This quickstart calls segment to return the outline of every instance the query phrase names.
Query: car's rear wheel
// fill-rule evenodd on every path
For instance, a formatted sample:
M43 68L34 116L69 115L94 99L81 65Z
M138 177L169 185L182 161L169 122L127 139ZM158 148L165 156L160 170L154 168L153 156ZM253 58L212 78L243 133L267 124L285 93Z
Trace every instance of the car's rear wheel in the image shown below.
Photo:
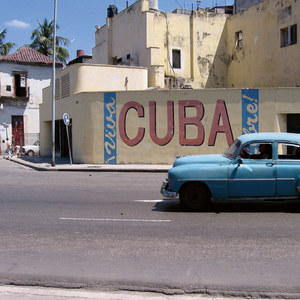
M210 192L206 185L202 183L194 182L189 182L184 185L181 190L179 194L181 203L185 209L196 211L203 210L207 207L210 202L211 196Z
M29 150L27 153L28 156L33 156L34 155L34 151L33 150Z

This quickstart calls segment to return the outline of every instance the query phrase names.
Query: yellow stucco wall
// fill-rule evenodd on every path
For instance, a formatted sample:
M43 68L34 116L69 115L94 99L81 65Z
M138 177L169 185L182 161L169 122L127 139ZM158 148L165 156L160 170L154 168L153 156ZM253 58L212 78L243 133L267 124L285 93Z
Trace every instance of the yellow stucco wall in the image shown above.
M104 91L141 90L147 89L148 85L148 72L147 68L141 67L124 66L104 65L82 64L73 64L56 73L56 82L61 82L56 87L59 97L57 98L63 98L64 93L68 95L76 94L82 92ZM68 80L63 80L66 76Z
M295 24L299 24L300 14L300 1L288 0L280 0L276 1L266 0L232 16L205 12L201 10L184 14L168 13L150 10L148 0L141 0L136 2L127 9L112 18L107 20L107 24L96 31L96 43L93 53L95 63L112 63L112 56L125 58L128 53L134 55L136 64L147 67L149 71L148 86L173 88L181 83L190 85L194 88L232 88L255 87L296 87L300 85L300 70L297 64L300 55L299 42L286 47L281 47L281 30ZM172 68L172 49L181 50L181 69ZM242 30L243 39L241 48L236 48L236 34ZM169 82L166 86L165 79Z
M232 16L228 19L227 26L228 64L228 87L281 87L298 86L300 83L300 70L297 63L300 57L299 43L285 47L281 47L281 41L280 30L284 28L300 22L300 2L291 0L281 0L279 1L265 1L244 11ZM243 39L243 45L241 49L236 48L235 32L242 31Z
M156 42L155 45L161 49L161 62L165 67L165 75L184 79L183 83L190 84L195 88L225 87L226 64L224 62L224 57L226 57L226 49L225 44L221 44L224 40L224 29L227 16L224 14L217 14L200 11L194 11L192 15L168 13L159 12L155 14L154 21ZM176 69L172 67L172 49L181 50L181 69Z
M177 155L182 155L212 153L221 153L227 148L231 138L222 130L222 126L227 122L233 139L242 134L243 130L242 114L245 109L251 112L257 112L257 119L258 131L286 131L286 114L300 113L300 104L298 100L300 96L300 90L296 88L283 88L281 89L263 89L255 90L259 95L255 105L250 104L242 108L242 91L238 89L186 90L174 91L140 91L108 93L98 92L80 93L64 100L56 101L56 119L62 119L63 113L67 112L72 119L73 153L73 160L78 163L91 163L100 164L105 163L105 154L115 151L117 164L130 163L171 164ZM51 155L51 101L45 98L50 96L49 91L44 90L45 101L41 106L41 155ZM171 105L171 110L174 114L174 120L171 125L172 131L171 137L166 144L160 145L151 138L150 129L150 104L156 103L156 118L152 116L152 120L156 120L156 133L158 138L163 139L168 131L168 118L167 105ZM199 145L182 145L180 129L180 123L190 118L192 124L185 126L185 137L193 143L198 137L198 128L201 128L200 140L203 139ZM133 141L137 137L139 129L144 131L135 145L129 145L122 133L124 129L129 141ZM185 117L179 116L180 106L182 102L185 106ZM126 116L126 120L123 124L121 116ZM105 143L105 134L110 138ZM251 119L247 119L248 123L252 126ZM221 115L219 108L223 109ZM210 140L215 135L215 140ZM108 107L108 113L104 111ZM112 119L115 114L115 121ZM193 119L197 116L197 121ZM183 102L188 100L192 102Z
M99 63L104 64L113 64L112 57L122 58L122 63L148 67L146 60L147 60L146 53L146 14L143 13L143 1L138 1L138 2L111 18L107 18L105 26L100 27L96 30L95 37L96 42L93 51L93 62L97 64ZM127 54L131 54L131 60L127 61Z
M164 76L176 78L180 78L183 84L191 84L194 88L215 87L225 87L226 71L227 66L224 57L226 57L226 46L224 42L224 31L227 15L211 13L200 11L195 11L191 14L184 14L166 13L159 11L149 10L149 4L147 0L139 0L128 8L112 18L108 18L105 26L99 26L95 34L96 43L93 49L93 63L113 64L113 57L122 58L122 63L127 64L132 63L136 65L148 67L149 73L149 87L165 88ZM181 68L176 69L172 68L172 49L181 50ZM133 61L128 61L126 58L129 53Z

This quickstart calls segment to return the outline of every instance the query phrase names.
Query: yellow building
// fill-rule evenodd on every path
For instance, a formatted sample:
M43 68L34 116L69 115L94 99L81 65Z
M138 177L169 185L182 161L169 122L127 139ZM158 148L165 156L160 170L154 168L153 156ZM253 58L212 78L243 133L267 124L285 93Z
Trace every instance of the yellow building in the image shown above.
M156 10L156 6L151 5L152 1L146 0L139 0L131 6L118 14L112 14L107 20L106 25L97 27L95 35L96 44L93 50L93 63L143 66L148 68L148 87L165 88L178 88L188 84L195 88L250 87L294 87L299 85L300 71L296 63L300 54L297 38L297 24L300 18L300 5L298 1L290 0L284 0L274 1L266 0L251 6L233 15L200 9L193 11L177 10L173 13L167 13ZM237 3L251 1L237 1Z
M178 10L174 13L167 13L156 10L149 0L139 0L120 13L108 18L105 26L97 26L95 37L96 43L93 49L93 62L98 64L110 64L143 66L148 68L148 87L165 88L178 88L185 85L190 85L194 88L221 87L226 86L226 45L224 37L227 14L212 13L202 10L192 11Z
M96 44L93 50L93 64L74 64L57 73L56 90L56 138L57 154L61 156L68 155L66 132L62 119L65 112L71 117L71 142L74 161L78 163L172 163L177 155L184 155L204 153L219 153L225 150L238 135L265 131L300 132L299 120L300 112L300 91L297 87L299 75L298 61L297 26L299 15L299 3L293 0L263 1L234 15L204 11L168 13L159 12L151 0L140 0L119 14L112 14L105 26L98 26L96 33ZM41 155L51 155L51 87L44 89L43 102L40 108L41 132ZM172 90L190 84L194 89ZM155 91L146 90L153 86Z
M226 39L228 58L227 87L298 87L300 84L300 69L298 65L300 58L300 51L299 42L297 42L297 24L300 23L300 2L292 0L283 0L275 1L267 0L229 17L226 23Z

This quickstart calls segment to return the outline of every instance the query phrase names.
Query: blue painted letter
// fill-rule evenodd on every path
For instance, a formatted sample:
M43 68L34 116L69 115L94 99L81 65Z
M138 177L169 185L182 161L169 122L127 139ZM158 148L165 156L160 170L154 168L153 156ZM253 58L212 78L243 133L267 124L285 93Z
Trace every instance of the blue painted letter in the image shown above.
M107 164L117 164L117 135L116 112L116 92L109 92L104 94L104 162Z

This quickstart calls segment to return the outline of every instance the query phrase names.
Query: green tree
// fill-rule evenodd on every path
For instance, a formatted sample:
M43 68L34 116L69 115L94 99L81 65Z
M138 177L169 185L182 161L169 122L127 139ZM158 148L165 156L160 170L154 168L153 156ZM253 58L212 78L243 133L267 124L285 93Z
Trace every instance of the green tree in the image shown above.
M43 23L38 22L39 27L32 32L31 39L33 41L30 45L30 47L47 56L53 57L53 49L54 27L54 20L49 21L45 18ZM60 61L65 64L68 57L69 57L69 51L65 48L61 47L61 45L68 46L69 42L67 38L56 36L56 59ZM56 28L59 29L59 27L57 24Z
M4 39L5 39L7 33L6 29L2 29L4 30L0 31L0 56L4 56L8 55L10 50L15 46L15 44L10 42L4 43Z

